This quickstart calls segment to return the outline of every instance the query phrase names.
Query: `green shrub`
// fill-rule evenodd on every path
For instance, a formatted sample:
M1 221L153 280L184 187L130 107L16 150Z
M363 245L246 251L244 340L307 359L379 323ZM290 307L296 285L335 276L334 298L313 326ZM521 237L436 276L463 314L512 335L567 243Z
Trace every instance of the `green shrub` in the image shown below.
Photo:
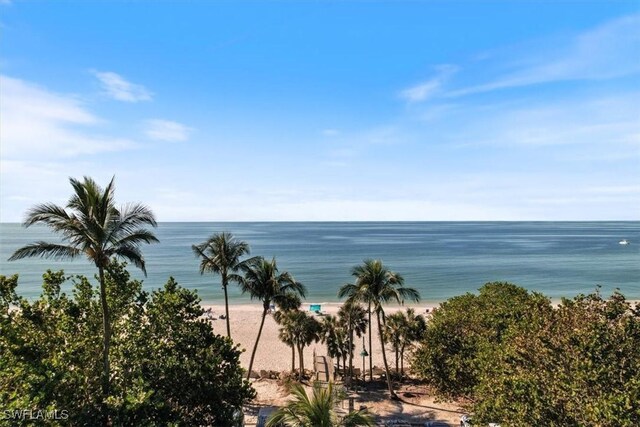
M469 398L475 421L482 423L499 421L502 425L597 426L640 426L640 309L631 307L618 292L608 300L603 300L598 293L563 301L556 309L542 296L508 284L491 282L482 288L479 295L469 294L449 300L437 310L428 324L425 336L412 361L412 370L433 385L443 398Z

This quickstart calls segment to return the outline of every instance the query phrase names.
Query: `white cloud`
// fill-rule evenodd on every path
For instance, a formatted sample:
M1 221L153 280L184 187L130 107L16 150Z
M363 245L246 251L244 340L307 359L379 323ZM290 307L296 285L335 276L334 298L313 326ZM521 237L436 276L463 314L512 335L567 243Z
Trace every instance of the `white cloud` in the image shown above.
M135 84L128 81L118 74L113 72L91 71L101 83L102 87L107 95L116 100L126 102L131 102L148 101L152 99L153 94L148 89L141 85Z
M447 96L455 97L507 88L559 81L608 79L640 73L640 14L634 14L604 23L604 24L566 40L545 41L540 46L526 49L520 49L510 61L514 70L490 82L449 92ZM526 50L526 56L522 56L521 50Z
M412 87L405 89L400 92L400 97L410 102L420 102L425 101L437 94L440 93L441 89L444 84L452 75L458 71L458 67L448 64L437 66L436 68L437 74L430 79Z
M152 119L145 122L145 129L144 131L145 135L154 140L173 142L179 142L186 141L193 129L177 122L166 120Z
M94 127L103 122L88 110L76 96L58 94L26 81L6 76L0 76L0 85L2 92L0 99L0 114L2 122L0 137L2 141L2 159L53 158L67 158L87 154L116 151L130 148L136 145L127 139L96 134Z

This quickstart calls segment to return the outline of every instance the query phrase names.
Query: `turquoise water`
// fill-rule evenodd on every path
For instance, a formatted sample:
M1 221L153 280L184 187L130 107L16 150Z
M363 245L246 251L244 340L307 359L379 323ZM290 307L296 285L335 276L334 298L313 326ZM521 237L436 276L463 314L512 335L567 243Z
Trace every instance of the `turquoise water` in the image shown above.
M321 302L336 301L337 288L351 280L349 269L366 258L381 258L388 267L404 276L407 285L417 288L425 301L436 302L467 292L474 292L487 281L509 281L556 299L591 292L600 284L606 296L618 287L629 299L640 299L640 222L341 222L257 223L161 223L155 232L162 243L143 248L147 263L148 278L131 268L134 276L143 279L146 289L161 287L171 275L183 286L197 290L204 301L218 304L222 297L218 277L198 274L198 261L191 252L191 245L202 242L214 232L229 231L250 243L253 255L277 258L279 267L290 272L309 289L308 301ZM19 293L29 299L40 295L42 273L48 268L92 277L96 271L84 258L69 262L35 259L7 262L9 255L22 245L38 240L56 240L47 229L36 227L25 229L18 224L0 224L0 275L20 274ZM231 288L232 303L249 301L235 288ZM625 246L617 243L624 238L632 243Z

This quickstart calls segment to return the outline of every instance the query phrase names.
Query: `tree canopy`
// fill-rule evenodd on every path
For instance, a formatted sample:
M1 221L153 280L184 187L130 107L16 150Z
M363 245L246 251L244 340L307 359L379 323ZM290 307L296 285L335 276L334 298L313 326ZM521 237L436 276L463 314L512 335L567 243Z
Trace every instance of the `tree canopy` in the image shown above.
M17 276L0 277L0 401L6 410L30 408L42 410L65 410L68 424L93 425L107 414L114 425L153 425L182 424L231 425L236 411L256 394L245 380L239 362L240 349L227 338L214 333L210 325L199 319L203 313L198 296L192 291L182 288L171 277L163 288L149 293L141 290L141 282L132 280L122 264L112 263L106 268L105 281L113 324L113 338L111 350L112 380L106 407L102 404L100 360L102 321L98 291L86 277L74 277L72 295L61 292L61 286L68 278L61 272L44 274L43 293L39 299L30 303L16 294ZM57 425L55 420L38 420L44 424Z
M619 292L606 301L596 292L588 296L580 295L571 300L565 299L555 308L546 297L507 283L488 283L480 289L479 295L468 294L450 299L435 310L427 326L424 337L412 360L412 370L436 388L441 396L452 398L466 397L477 422L498 422L504 425L598 426L640 426L640 308L631 306Z

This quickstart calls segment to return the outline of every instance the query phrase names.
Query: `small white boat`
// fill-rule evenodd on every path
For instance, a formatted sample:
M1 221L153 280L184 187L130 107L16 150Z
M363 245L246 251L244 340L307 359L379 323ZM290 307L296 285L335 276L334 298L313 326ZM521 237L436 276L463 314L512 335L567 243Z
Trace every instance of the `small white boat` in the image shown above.
M623 245L627 245L630 243L625 239L622 240L618 242L620 243L618 244Z

